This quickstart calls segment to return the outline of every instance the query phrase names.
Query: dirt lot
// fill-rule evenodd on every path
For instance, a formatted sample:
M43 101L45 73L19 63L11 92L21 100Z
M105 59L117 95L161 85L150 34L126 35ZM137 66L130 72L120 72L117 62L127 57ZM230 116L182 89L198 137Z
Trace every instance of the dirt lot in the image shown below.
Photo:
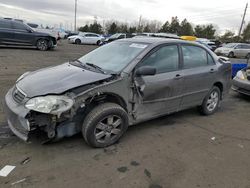
M2 106L0 108L0 169L6 165L13 165L17 167L6 177L0 177L0 187L34 187L38 188L51 187L73 187L90 188L101 187L128 188L132 187L151 188L192 188L199 187L204 188L208 187L225 188L250 188L250 135L250 99L239 95L231 91L229 95L224 101L218 113L209 117L200 116L194 108L189 110L131 127L118 144L105 149L94 149L87 146L80 135L55 143L47 145L41 145L37 143L26 144L11 134L5 121ZM78 57L95 48L95 46L78 46L67 44L63 42L53 51L43 52L32 49L0 48L0 100L4 100L4 95L22 73L53 65L59 64Z

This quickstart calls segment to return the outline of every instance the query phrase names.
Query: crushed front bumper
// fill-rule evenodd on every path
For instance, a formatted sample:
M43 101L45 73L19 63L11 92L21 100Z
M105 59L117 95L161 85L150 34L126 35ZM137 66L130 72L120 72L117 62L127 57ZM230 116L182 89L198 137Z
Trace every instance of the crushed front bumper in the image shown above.
M241 80L237 78L234 78L233 81L232 89L235 91L236 91L243 94L248 95L250 96L250 80Z
M15 135L25 141L28 141L29 137L30 127L29 121L26 118L26 117L29 112L29 110L25 108L23 104L18 104L14 101L12 96L13 90L13 88L9 90L5 97L4 107L4 111L6 115L7 120L9 127Z

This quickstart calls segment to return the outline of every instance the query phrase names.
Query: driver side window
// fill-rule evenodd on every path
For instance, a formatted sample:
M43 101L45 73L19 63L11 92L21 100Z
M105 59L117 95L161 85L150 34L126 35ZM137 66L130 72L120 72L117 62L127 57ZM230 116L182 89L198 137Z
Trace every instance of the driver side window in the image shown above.
M179 54L177 45L170 45L168 46L164 46L160 48L156 51L149 55L140 65L140 67L143 66L151 66L156 68L156 74L164 73L173 71L178 70L179 62Z

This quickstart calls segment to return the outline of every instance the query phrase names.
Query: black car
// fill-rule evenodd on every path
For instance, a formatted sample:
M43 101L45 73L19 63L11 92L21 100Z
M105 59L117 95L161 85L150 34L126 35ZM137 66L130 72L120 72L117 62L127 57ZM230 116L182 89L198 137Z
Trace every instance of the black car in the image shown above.
M36 49L42 50L44 51L55 47L57 43L56 38L46 33L42 33L34 31L34 30L24 23L12 20L0 19L0 45L13 45L30 46L34 46L38 48Z

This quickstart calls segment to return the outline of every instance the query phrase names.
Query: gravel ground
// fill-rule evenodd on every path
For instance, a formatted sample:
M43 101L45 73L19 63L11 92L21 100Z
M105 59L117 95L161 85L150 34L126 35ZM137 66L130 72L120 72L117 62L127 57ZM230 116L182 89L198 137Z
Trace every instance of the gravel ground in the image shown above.
M17 167L6 177L0 177L0 187L23 187L27 188L74 187L98 188L103 187L140 188L193 188L198 187L205 188L209 187L224 188L250 188L250 145L250 98L241 96L231 91L229 95L223 102L219 111L211 116L200 116L195 108L130 127L120 142L113 146L103 149L95 149L88 147L80 134L53 144L43 145L36 143L26 144L11 134L5 121L2 106L0 108L0 169L7 165L13 165ZM68 44L63 40L54 51L41 52L34 49L6 48L0 48L0 100L4 100L4 95L22 73L53 65L56 65L81 56L97 47L94 46L79 46Z

